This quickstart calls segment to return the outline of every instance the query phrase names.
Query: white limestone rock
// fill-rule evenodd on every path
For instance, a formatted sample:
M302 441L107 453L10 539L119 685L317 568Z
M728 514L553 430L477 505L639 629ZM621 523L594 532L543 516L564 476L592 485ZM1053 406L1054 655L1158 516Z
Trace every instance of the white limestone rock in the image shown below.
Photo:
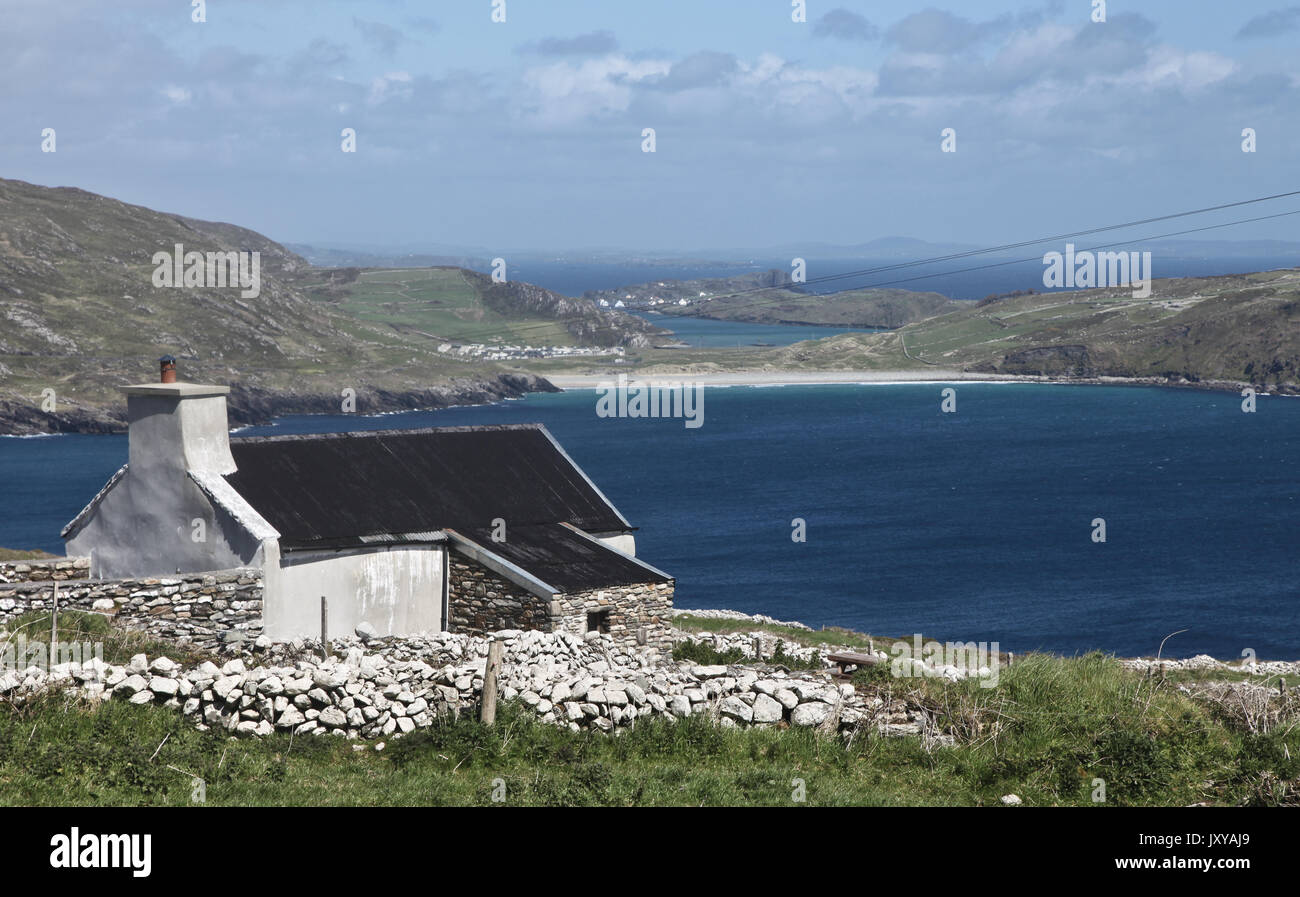
M164 696L169 698L175 696L178 692L180 687L178 681L173 678L161 676L156 676L151 678L148 684L148 689L156 695Z
M832 709L831 705L821 701L812 701L798 705L791 711L791 722L797 726L809 727L822 724L830 715Z
M759 693L755 698L752 708L752 722L759 724L773 724L783 719L785 709L782 704L769 695Z

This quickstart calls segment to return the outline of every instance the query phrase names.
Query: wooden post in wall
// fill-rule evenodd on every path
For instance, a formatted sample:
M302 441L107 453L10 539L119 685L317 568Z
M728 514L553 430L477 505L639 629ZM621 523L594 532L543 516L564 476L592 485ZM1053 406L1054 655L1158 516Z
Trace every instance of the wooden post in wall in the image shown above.
M495 724L498 687L498 678L502 664L504 646L502 642L494 639L489 645L482 692L482 702L480 718L482 723L489 726Z
M52 612L52 623L50 641L50 651L48 660L47 669L51 669L58 662L57 655L58 623L58 581L53 581Z
M328 659L330 655L330 648L328 630L328 604L326 596L321 596L321 641L322 659Z

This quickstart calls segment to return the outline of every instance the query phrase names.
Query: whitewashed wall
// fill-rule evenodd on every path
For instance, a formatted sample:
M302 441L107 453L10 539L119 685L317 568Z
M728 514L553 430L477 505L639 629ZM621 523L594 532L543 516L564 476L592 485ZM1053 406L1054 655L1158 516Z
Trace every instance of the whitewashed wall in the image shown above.
M330 633L334 635L350 635L361 621L372 625L379 635L405 635L441 631L445 553L440 546L425 545L330 551L289 552L276 559L268 557L264 570L264 633L280 641L297 637L320 637L320 596L328 597Z

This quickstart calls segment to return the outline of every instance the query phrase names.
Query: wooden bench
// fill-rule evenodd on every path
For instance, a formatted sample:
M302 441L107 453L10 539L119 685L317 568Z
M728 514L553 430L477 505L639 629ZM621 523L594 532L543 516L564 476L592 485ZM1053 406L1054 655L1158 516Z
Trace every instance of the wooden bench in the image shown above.
M826 659L839 665L839 672L834 675L838 678L848 678L852 675L847 671L847 667L852 666L860 667L874 665L880 662L880 658L873 655L849 652L829 654Z

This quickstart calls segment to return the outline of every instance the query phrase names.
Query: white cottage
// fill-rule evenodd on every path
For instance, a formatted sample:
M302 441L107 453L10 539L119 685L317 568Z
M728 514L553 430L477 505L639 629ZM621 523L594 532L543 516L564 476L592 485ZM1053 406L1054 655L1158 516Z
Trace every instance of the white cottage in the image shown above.
M118 579L237 568L256 569L263 578L264 632L277 639L319 635L320 598L328 596L332 631L349 632L364 621L385 636L447 630L477 632L509 628L608 632L623 640L666 646L673 578L635 557L634 529L540 424L230 439L225 387L164 381L122 388L128 400L129 460L63 531L69 555L90 556L92 578Z

